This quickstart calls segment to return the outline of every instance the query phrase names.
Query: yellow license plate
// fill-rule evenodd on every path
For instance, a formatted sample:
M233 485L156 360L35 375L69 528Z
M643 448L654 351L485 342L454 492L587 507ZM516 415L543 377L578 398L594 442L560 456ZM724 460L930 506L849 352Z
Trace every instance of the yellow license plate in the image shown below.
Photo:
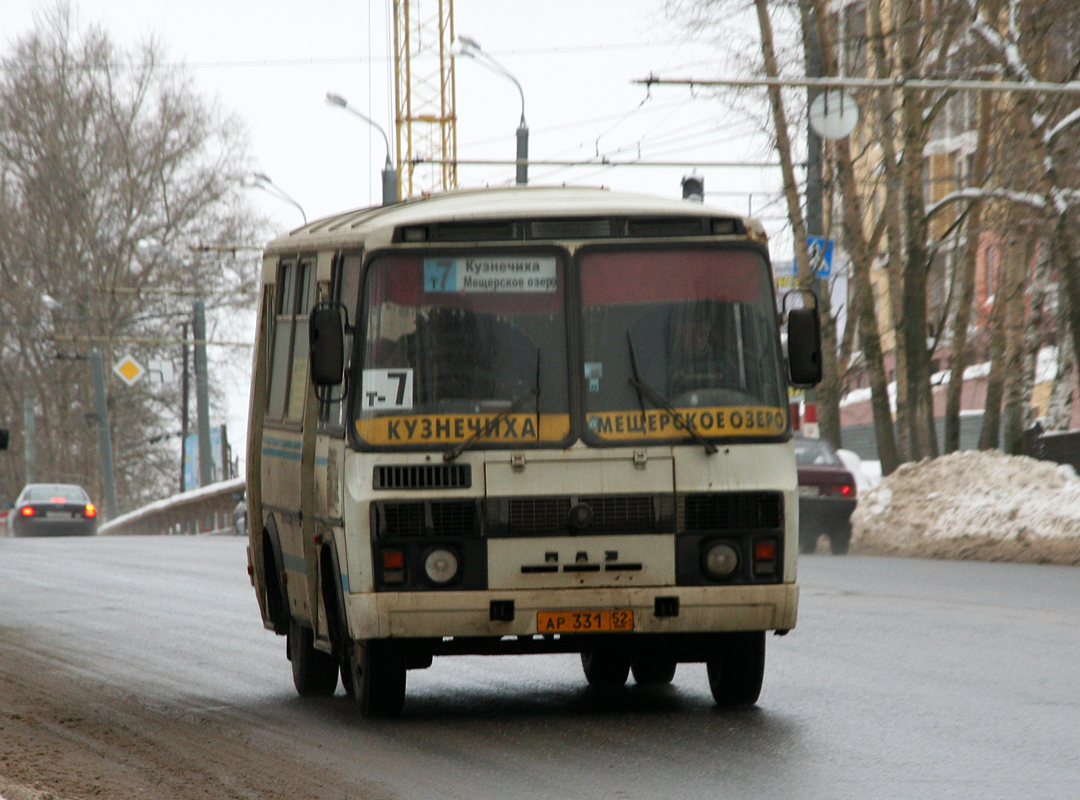
M537 632L541 634L571 633L611 632L634 631L634 612L630 610L599 610L597 611L569 611L547 612L542 611L537 613Z

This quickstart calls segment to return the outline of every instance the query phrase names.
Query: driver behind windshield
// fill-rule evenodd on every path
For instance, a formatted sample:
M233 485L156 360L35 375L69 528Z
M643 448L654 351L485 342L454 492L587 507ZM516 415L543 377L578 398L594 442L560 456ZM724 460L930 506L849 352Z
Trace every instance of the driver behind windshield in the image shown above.
M669 372L669 395L678 395L701 388L736 387L740 385L738 363L736 359L737 345L727 334L722 308L717 303L697 302L686 308L673 310L669 318L668 352Z

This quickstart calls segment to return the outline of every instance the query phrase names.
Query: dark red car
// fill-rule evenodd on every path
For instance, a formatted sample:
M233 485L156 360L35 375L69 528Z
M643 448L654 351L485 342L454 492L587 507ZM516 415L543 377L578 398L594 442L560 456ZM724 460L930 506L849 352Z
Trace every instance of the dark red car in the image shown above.
M96 535L97 510L86 491L80 486L68 484L29 484L22 490L8 516L8 529L15 537Z
M851 537L850 517L857 503L856 479L842 463L829 441L796 436L794 440L795 445L799 490L799 548L801 553L816 553L819 538L823 535L828 537L832 554L847 554Z

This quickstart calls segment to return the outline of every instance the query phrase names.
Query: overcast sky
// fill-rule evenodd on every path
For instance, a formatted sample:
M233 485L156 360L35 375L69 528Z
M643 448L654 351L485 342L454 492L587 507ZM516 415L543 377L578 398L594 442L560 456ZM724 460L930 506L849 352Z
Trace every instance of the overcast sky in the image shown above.
M98 23L121 48L156 36L171 61L184 64L197 90L243 120L249 134L254 164L302 206L309 219L379 202L385 147L381 135L357 117L324 103L327 91L343 95L354 106L381 123L393 142L389 0L289 0L82 0L75 5L80 28ZM752 136L754 125L713 100L681 87L654 87L651 92L631 82L652 72L667 78L730 75L715 48L694 40L664 15L664 0L455 0L454 33L471 37L517 78L523 89L532 160L566 160L602 157L618 160L707 162L760 161L770 157L763 135ZM455 62L458 159L513 159L521 102L513 83L467 58ZM783 231L782 210L776 203L777 170L701 167L710 204L759 215L773 237ZM680 180L692 170L680 167L558 168L532 165L530 183L599 185L672 197L681 196ZM32 30L34 15L50 5L9 0L0 12L0 46L6 54L12 42ZM254 188L253 199L282 232L303 222L297 208ZM459 167L459 183L465 187L512 183L514 167ZM231 439L239 445L240 415L231 412ZM247 406L246 386L237 385L235 406Z
M379 201L379 172L386 154L382 137L363 121L323 101L328 90L337 93L384 126L393 141L388 13L390 0L320 0L310 3L275 0L82 0L75 5L80 27L99 23L121 47L155 36L172 61L184 63L197 88L247 124L256 166L302 205L310 219ZM668 77L726 75L715 48L693 40L664 14L663 0L456 0L454 33L474 38L520 81L524 92L532 158L561 160L605 156L613 159L709 162L763 159L762 137L747 143L752 124L731 115L720 104L680 87L654 87L651 93L631 82L652 72ZM468 59L458 59L456 81L459 159L512 159L521 104L514 84ZM685 168L630 167L561 169L533 166L531 182L596 184L677 197ZM758 170L703 167L710 203L769 216L778 213L765 205L773 181ZM0 13L0 47L31 31L34 15L48 4L9 2ZM512 182L513 167L462 167L458 172L462 186ZM299 210L257 191L259 205L284 229L300 223Z

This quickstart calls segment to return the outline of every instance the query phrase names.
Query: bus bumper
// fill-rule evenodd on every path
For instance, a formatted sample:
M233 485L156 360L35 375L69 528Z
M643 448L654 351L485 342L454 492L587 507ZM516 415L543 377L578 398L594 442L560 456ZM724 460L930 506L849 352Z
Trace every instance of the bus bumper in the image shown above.
M538 616L541 612L613 611L633 611L633 630L613 635L656 634L695 634L738 631L789 630L796 625L799 588L794 583L721 587L639 587L614 590L610 588L593 589L450 592L407 592L346 595L351 635L356 639L455 637L526 637L539 635Z

